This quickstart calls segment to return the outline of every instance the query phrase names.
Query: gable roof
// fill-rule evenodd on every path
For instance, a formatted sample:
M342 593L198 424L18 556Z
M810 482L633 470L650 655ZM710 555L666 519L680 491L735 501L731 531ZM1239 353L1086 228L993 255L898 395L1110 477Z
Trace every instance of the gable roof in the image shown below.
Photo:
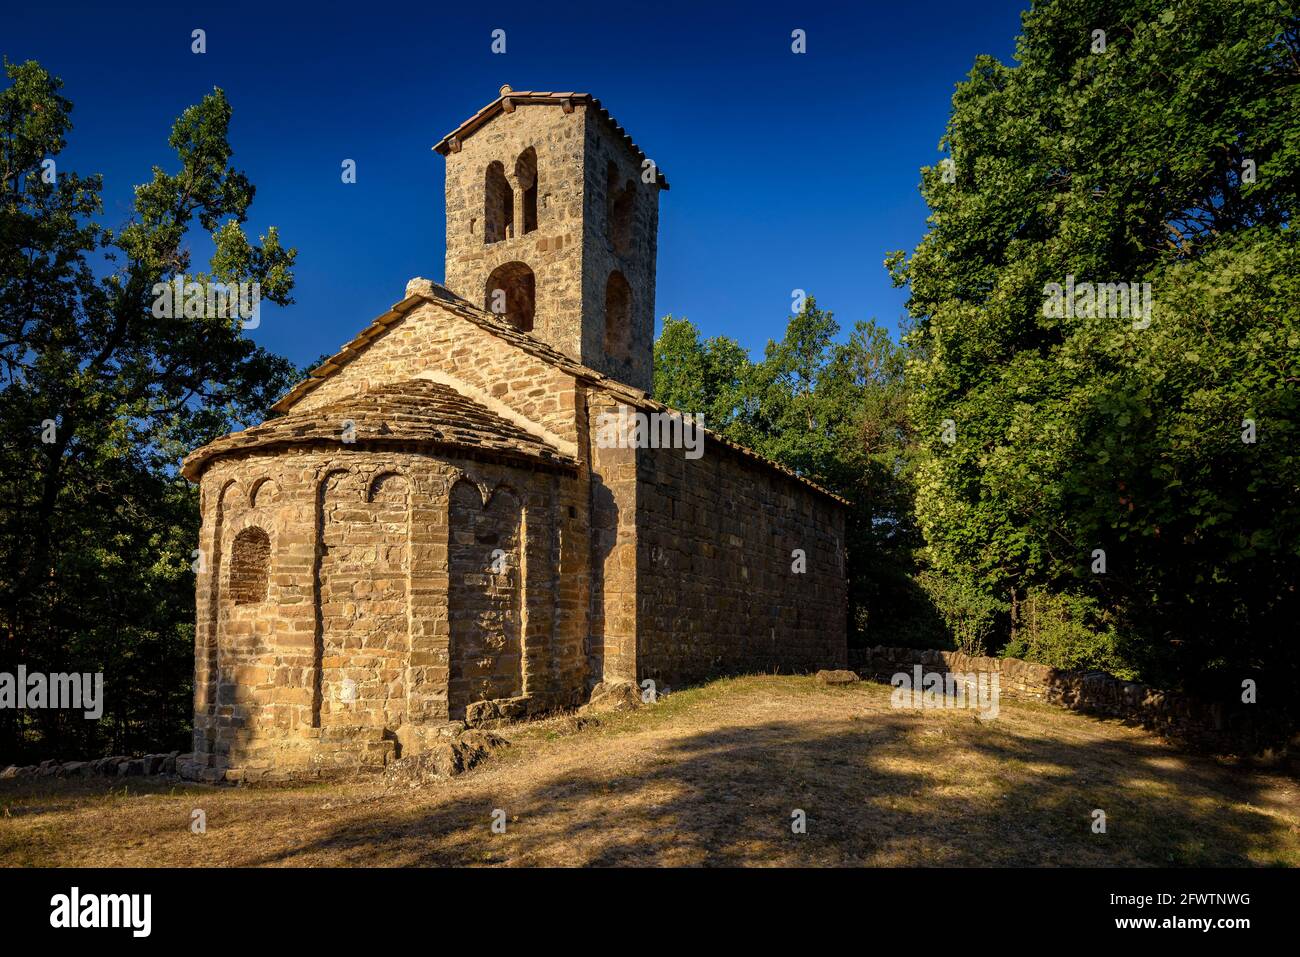
M416 278L407 284L407 296L375 319L337 353L309 373L309 377L295 386L270 407L273 412L287 412L302 398L367 349L370 343L420 305L431 303L494 334L527 353L578 378L615 382L604 375L574 360L533 336L519 331L506 320L479 308L442 286L427 280ZM623 387L644 396L644 392L628 386Z
M574 103L581 103L596 112L643 162L647 159L645 154L624 129L601 104L599 100L588 93L577 92L527 91L515 91L504 85L498 98L485 106L432 147L443 156L459 150L459 144L495 117L503 112L512 111L518 105L533 104L556 105L571 113ZM670 189L666 177L656 163L658 185L665 190Z
M407 296L373 321L337 353L309 373L309 377L295 386L272 406L272 411L288 413L299 400L363 352L371 342L417 307L430 302L508 342L521 350L589 384L601 388L627 404L646 411L676 414L681 412L649 397L646 392L612 378L573 359L531 335L520 331L507 321L474 305L442 286L428 280L416 278L407 283ZM707 439L750 460L780 472L844 505L850 504L847 500L778 463L705 428Z
M219 438L186 456L181 473L193 482L211 459L233 452L308 444L344 444L343 422L353 422L355 442L399 446L422 445L470 451L512 461L532 461L576 469L577 462L543 440L442 383L422 378L380 386L341 398L317 408L289 414L254 427Z

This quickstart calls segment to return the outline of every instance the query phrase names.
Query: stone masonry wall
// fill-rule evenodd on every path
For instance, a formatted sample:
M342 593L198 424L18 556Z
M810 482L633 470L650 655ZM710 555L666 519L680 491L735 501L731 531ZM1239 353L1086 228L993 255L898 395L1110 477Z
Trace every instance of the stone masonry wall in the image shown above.
M636 450L599 447L597 426L602 413L617 413L617 402L604 390L592 389L586 395L589 460L591 464L590 506L591 520L591 622L587 656L591 683L601 680L635 680L637 676L637 489Z
M699 459L687 459L682 449L639 449L636 515L638 679L650 678L672 686L722 673L805 671L845 666L847 598L844 563L844 508L832 499L779 472L752 462L710 441ZM799 574L793 570L795 549L803 550L807 570Z
M315 775L338 767L381 766L399 752L414 753L471 698L500 693L528 712L575 704L585 691L585 627L560 600L577 601L587 577L586 551L559 547L561 531L587 518L572 505L578 480L570 475L417 452L398 453L357 443L355 449L296 448L221 458L202 475L201 567L197 578L194 775L210 780L248 780ZM270 542L264 601L236 601L229 582L257 572L232 568L235 540L250 528L265 532ZM496 531L463 520L470 492L486 501L514 499L507 522ZM448 700L454 663L462 674L507 675L509 680L463 687L464 700ZM510 617L475 614L502 593L508 595ZM491 565L496 547L506 552L505 587ZM453 534L458 540L456 576L449 576ZM452 486L462 506L452 509Z
M411 646L408 598L411 546L409 483L405 475L386 471L360 484L348 470L338 469L325 474L317 517L319 544L317 587L321 680L313 683L313 726L327 729L354 727L396 729L406 724L406 675Z
M532 334L573 358L581 360L582 314L583 153L586 109L580 104L569 114L556 105L519 105L513 112L501 114L463 141L460 150L446 156L446 287L482 308L491 309L485 295L487 279L498 266L521 261L535 273L536 309ZM515 199L513 234L497 242L487 242L484 230L486 170L493 161L502 163ZM522 211L523 186L516 174L516 162L530 147L536 151L537 229L524 234Z
M451 577L450 620L452 644L458 651L451 659L448 696L450 717L463 720L467 704L478 700L520 697L523 693L521 572L524 561L520 553L522 530L521 503L511 488L498 488L485 506L480 490L469 481L460 481L452 488L450 506L449 568Z
M649 393L653 386L653 352L659 185L642 183L641 160L607 124L594 117L586 126L584 218L586 239L582 269L582 295L589 304L592 318L584 328L581 359L587 365ZM613 272L620 271L631 289L630 326L626 357L607 353L605 342L605 310L607 285ZM614 181L622 189L630 187L630 217L625 246L618 245L610 214L612 204L608 172L611 164L617 171Z
M1194 745L1217 750L1249 753L1285 744L1291 732L1287 721L1256 706L1204 701L1185 695L1166 692L1100 672L1072 672L1018 659L975 656L940 650L878 646L849 649L849 666L863 677L886 682L896 673L911 673L919 664L925 671L998 674L1000 694L1045 702L1068 709L1129 720Z
M499 413L504 409L544 428L560 440L561 451L572 452L578 434L575 419L577 389L574 377L530 355L480 327L430 302L416 307L369 344L366 350L301 398L293 410L308 410L373 386L407 380L432 371L441 375L452 387Z
M647 392L651 389L659 186L641 182L640 158L606 119L580 102L568 114L557 104L524 104L497 116L463 141L458 152L448 152L446 177L447 247L445 285L457 294L490 311L487 284L495 269L510 263L524 263L535 276L535 313L532 334L578 361ZM627 355L611 355L605 347L606 284L617 269L632 289ZM499 240L483 228L488 205L487 169L501 162L513 194L515 209L511 234ZM525 233L522 193L532 177L532 162L516 165L530 148L536 152L537 228ZM612 226L611 164L615 195L632 186L626 200L629 217L624 242L616 242Z

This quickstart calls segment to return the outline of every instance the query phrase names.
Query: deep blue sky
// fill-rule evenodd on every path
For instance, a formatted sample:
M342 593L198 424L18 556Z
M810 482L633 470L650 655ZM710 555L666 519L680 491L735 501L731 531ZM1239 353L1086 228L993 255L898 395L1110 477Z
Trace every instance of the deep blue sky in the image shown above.
M497 94L498 87L593 92L665 172L673 187L662 195L656 315L688 316L708 335L729 334L756 354L785 328L792 288L806 289L845 326L872 316L895 328L906 294L892 288L880 262L892 248L911 249L924 231L925 208L917 190L920 167L936 161L953 91L980 52L1010 61L1025 0L938 0L834 6L792 2L716 8L656 3L476 4L318 3L291 10L273 3L139 4L125 11L100 3L21 4L4 12L0 49L11 61L35 58L64 80L76 124L59 168L106 174L106 221L120 225L130 214L131 187L148 179L152 165L176 168L165 138L176 115L218 85L234 105L231 135L235 160L258 187L247 230L254 235L276 224L286 245L298 247L296 305L265 309L255 340L301 364L334 350L402 296L408 277L444 278L443 159L430 147ZM346 157L357 161L358 183L343 185L339 166ZM507 30L507 54L490 53L491 30ZM190 53L192 29L207 30L207 54ZM808 53L790 53L790 33L807 30Z

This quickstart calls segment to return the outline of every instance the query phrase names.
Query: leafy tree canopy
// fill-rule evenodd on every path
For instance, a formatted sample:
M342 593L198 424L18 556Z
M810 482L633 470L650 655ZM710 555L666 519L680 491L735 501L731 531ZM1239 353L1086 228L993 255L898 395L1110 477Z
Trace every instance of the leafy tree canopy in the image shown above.
M915 329L909 340L912 411L924 445L915 503L931 566L1013 606L1028 587L1071 593L1119 615L1119 653L1152 680L1171 683L1208 672L1294 665L1300 559L1297 404L1300 375L1300 253L1292 224L1300 181L1300 33L1295 12L1283 3L1194 0L1187 2L1048 0L1025 14L1014 67L982 56L954 96L943 161L923 171L922 192L930 208L929 231L909 258L895 253L886 263L908 288ZM1050 283L1150 285L1150 319L1082 305L1065 313L1048 305Z
M184 728L192 654L192 555L197 517L195 492L176 475L182 453L263 414L297 374L292 365L256 346L243 333L238 315L155 315L155 283L260 283L261 297L279 304L292 303L294 250L283 248L274 227L255 243L242 230L255 188L231 163L230 104L218 88L177 119L168 141L175 159L135 190L132 216L120 229L102 224L101 177L63 169L59 158L72 128L72 103L60 93L61 83L37 63L6 64L8 86L0 92L0 422L6 436L0 462L0 669L23 663L32 671L104 671L109 712L100 724L48 710L22 715L37 728L25 726L11 709L0 717L0 751L16 752L36 733L50 752L102 753L108 739L123 748L148 730ZM195 271L189 243L198 229L210 235L214 251L205 269Z

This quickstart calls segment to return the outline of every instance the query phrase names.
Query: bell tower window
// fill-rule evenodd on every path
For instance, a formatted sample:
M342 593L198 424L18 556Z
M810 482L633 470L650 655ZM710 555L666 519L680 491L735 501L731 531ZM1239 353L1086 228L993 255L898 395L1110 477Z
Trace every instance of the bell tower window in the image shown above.
M522 193L522 226L521 235L538 229L538 183L536 150L531 146L520 154L515 165L515 179Z
M631 354L631 288L622 273L616 270L608 277L605 294L605 349L608 356L621 361L627 361Z
M503 164L497 160L488 165L485 177L484 210L484 244L491 244L513 236L514 232L514 192L506 177Z
M624 255L630 250L632 243L634 208L636 194L634 181L629 179L621 185L617 165L610 161L607 165L606 185L607 189L607 202L606 235L618 255Z
M521 332L532 332L534 322L536 297L534 272L525 264L517 261L504 264L493 270L487 281L485 291L485 310L508 321Z

